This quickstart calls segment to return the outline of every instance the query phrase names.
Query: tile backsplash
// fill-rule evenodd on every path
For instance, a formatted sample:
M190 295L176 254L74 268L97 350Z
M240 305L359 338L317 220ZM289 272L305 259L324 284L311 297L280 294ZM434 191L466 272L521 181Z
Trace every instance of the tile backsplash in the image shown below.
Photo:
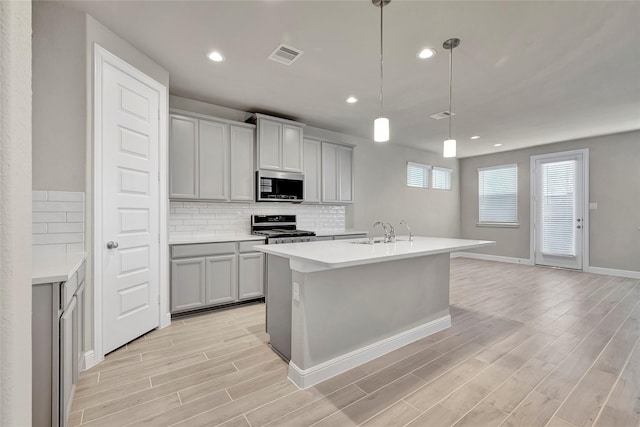
M237 235L250 234L250 217L254 214L297 214L297 225L299 229L321 232L345 231L345 206L317 205L304 205L284 203L219 203L197 202L182 202L172 201L170 204L169 223L168 223L170 238L193 237L199 235Z
M32 251L34 256L65 252L75 252L84 251L84 214L85 196L84 192L50 191L32 191Z

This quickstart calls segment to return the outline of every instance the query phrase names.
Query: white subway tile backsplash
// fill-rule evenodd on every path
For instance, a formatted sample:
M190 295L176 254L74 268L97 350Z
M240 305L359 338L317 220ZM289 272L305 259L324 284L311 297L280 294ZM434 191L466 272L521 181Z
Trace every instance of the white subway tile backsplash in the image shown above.
M67 217L66 213L62 212L55 212L57 213L49 212L32 212L32 223L44 223L63 222L67 222Z
M35 212L84 212L84 202L60 202L40 201L38 202L32 202L32 211Z
M35 245L60 244L75 243L80 243L84 242L84 233L55 233L51 234L36 234L32 235L32 243Z
M226 203L186 202L170 202L168 226L169 226L170 238L190 238L195 236L200 237L204 235L242 235L251 233L250 215L255 214L293 214L297 215L298 228L319 232L328 231L333 232L345 230L345 206L315 205Z
M80 202L84 202L84 192L54 191L48 191L48 200L51 201Z
M66 223L55 223L49 224L48 233L84 233L84 223L78 222L68 222Z
M83 192L53 191L32 191L32 248L33 256L45 256L49 254L64 252L76 252L84 250L84 203L85 197Z

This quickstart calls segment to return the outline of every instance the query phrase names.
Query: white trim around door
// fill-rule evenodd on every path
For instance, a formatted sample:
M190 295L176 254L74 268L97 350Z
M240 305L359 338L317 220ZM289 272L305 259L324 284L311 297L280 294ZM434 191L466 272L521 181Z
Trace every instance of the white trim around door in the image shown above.
M93 104L93 138L92 151L93 175L92 179L93 195L93 223L92 230L93 236L92 255L94 264L93 275L93 354L87 353L87 363L96 364L104 359L103 334L103 268L102 247L104 243L102 234L103 218L103 198L102 183L98 181L103 174L102 161L100 155L102 148L102 124L103 105L102 86L104 65L108 64L122 71L157 92L159 96L158 151L159 190L158 194L159 236L159 305L160 303L158 324L160 328L170 325L169 296L169 275L167 223L168 202L167 187L168 160L167 155L167 123L168 111L167 102L168 98L166 86L150 77L100 46L94 43Z
M575 180L579 180L583 190L582 204L582 241L581 245L582 257L582 264L580 269L583 271L589 271L589 165L589 149L579 149L567 151L530 156L530 195L531 199L530 208L530 258L534 266L536 263L536 258L535 254L537 241L537 231L536 227L537 215L537 198L536 162L543 160L573 156L582 156L582 171L581 176L577 176Z

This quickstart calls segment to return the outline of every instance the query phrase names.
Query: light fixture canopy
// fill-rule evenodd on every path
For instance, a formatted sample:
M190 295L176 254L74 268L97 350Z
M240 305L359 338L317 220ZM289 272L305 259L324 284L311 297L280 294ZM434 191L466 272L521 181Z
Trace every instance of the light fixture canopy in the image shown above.
M480 138L480 136L476 135L472 136L471 135L470 139L475 140Z
M460 39L456 38L452 38L447 40L443 43L443 48L444 48L450 51L449 76L449 113L450 113L448 118L449 122L449 128L448 139L444 141L443 146L443 157L456 157L456 140L452 138L451 134L452 120L452 68L452 57L453 49L460 45Z
M222 62L226 59L225 58L219 51L215 51L215 50L208 53L207 56L211 61L216 62Z
M352 96L351 96L346 99L347 104L348 103L354 103L358 102L358 99L356 97Z
M448 158L452 157L456 157L456 140L454 139L449 139L444 141L443 146L443 157Z
M385 6L389 4L392 0L372 0L372 4L377 7L380 7L380 116L374 120L374 142L386 142L390 140L389 119L384 116L384 103L383 84L384 80L383 65L383 10Z
M503 145L500 143L495 144L493 146L495 147L499 147Z

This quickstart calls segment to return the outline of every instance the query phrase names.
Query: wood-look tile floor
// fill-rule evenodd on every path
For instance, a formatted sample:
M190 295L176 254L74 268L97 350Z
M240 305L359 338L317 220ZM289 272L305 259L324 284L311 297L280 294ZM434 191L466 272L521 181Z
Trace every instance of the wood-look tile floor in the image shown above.
M265 345L264 305L256 304L175 321L167 328L151 332L107 356L104 362L82 373L74 399L70 425L291 426L528 426L570 427L575 426L623 427L640 425L640 281L564 270L498 263L460 258L452 260L451 275L452 327L404 347L302 392L287 380L286 365Z

